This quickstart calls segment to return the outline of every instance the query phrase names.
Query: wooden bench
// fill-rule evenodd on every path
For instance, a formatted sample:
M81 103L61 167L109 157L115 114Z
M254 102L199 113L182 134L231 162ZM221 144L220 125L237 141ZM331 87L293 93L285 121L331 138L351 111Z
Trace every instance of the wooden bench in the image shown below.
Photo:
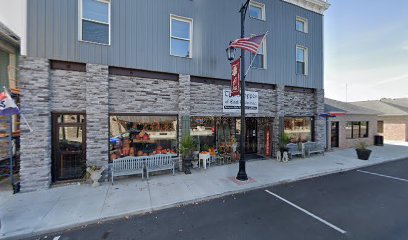
M322 153L324 156L325 149L323 145L319 143L315 142L307 142L303 144L306 154L309 156L309 158L312 153Z
M287 143L288 155L290 159L294 158L292 157L298 155L302 156L303 159L305 155L305 153L303 147L300 151L298 144L290 143L288 145Z
M175 172L175 162L178 161L178 157L174 157L174 155L168 154L158 154L160 155L156 155L147 157L146 162L146 168L147 178L149 178L149 173L152 172L166 170L172 170L174 176Z
M113 183L114 177L121 176L126 176L130 175L141 174L143 180L144 176L144 171L146 159L148 157L125 157L117 159L116 159L112 161L111 168L111 180L113 185Z

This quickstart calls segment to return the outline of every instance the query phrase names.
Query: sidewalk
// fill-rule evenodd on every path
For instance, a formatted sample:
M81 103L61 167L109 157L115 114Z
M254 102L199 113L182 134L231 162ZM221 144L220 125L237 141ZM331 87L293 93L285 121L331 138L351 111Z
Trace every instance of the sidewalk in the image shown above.
M0 239L7 238L14 238L64 229L68 228L129 215L148 212L181 204L189 203L247 190L338 172L408 157L408 143L394 143L379 147L370 147L373 151L370 160L366 161L358 160L354 149L339 150L305 159L298 159L285 163L280 163L274 160L253 161L247 162L247 172L250 180L244 183L236 181L235 178L238 168L237 164L210 167L205 170L193 170L191 175L184 174L152 176L149 181L141 181L141 177L135 177L117 180L113 186L109 183L104 183L100 187L94 188L87 184L63 186L41 191L13 195L9 192L0 192L0 215L2 227L0 231Z

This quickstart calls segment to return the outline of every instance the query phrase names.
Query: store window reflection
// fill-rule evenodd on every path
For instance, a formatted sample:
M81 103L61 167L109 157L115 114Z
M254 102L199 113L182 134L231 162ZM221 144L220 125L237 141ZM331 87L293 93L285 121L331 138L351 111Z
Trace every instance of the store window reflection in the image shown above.
M176 154L177 150L177 133L178 125L177 116L160 116L118 115L116 116L112 115L109 120L110 122L110 138L109 142L110 150L110 161L127 156L149 156L159 154Z
M297 143L302 142L313 141L312 136L312 132L313 118L309 117L298 117L294 118L285 118L284 123L284 132L289 135L290 138L292 143Z
M211 148L215 147L216 143L215 132L215 121L214 117L192 117L191 120L191 128L190 133L193 138L197 144L197 150L202 151L200 150L206 151L210 148Z

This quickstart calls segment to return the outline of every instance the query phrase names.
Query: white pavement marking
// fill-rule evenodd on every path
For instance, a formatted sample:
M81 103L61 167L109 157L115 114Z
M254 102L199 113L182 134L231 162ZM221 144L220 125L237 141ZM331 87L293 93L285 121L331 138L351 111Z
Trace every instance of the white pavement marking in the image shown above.
M59 240L61 236L57 236L52 239L54 240Z
M342 229L321 218L306 210L287 200L272 192L268 190L264 190L268 193L272 195L290 205L294 207L312 217L330 227L339 232L343 234L347 234L345 233L347 232Z
M405 179L391 176L380 174L372 172L360 170L356 170L359 172L369 174L378 176L392 179L401 181L408 182L408 179Z

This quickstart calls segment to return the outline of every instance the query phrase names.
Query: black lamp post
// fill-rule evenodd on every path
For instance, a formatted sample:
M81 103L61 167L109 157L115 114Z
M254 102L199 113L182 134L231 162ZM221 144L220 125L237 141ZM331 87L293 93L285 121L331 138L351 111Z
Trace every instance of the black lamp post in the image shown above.
M245 53L243 49L241 49L241 107L241 115L240 138L240 154L239 167L239 171L236 178L241 181L245 181L249 179L246 173L245 150ZM247 0L245 4L243 4L240 10L241 16L241 38L245 38L245 26L244 26L246 14L249 4L250 0ZM227 48L227 56L230 61L234 60L235 54L235 48Z

